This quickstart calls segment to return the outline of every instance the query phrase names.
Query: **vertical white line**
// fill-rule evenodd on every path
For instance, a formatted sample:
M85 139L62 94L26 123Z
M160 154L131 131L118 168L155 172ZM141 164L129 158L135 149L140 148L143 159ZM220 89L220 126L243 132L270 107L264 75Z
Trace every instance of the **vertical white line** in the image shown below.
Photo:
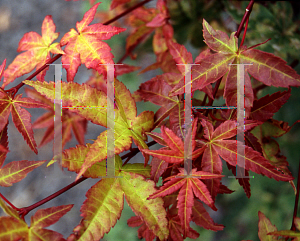
M54 118L54 157L61 165L62 155L62 110L61 87L62 69L62 65L60 64L55 64L55 90L54 111L55 111Z
M192 168L192 133L191 129L192 125L192 110L191 105L192 107L191 94L191 64L186 64L185 67L185 116L185 120L184 124L185 128L184 139L184 174L187 175L191 174Z
M245 73L244 66L247 65L253 65L251 64L229 64L232 65L237 65L237 140L237 159L236 172L236 176L229 176L229 178L248 178L251 176L245 176L245 140L244 136L245 126L245 107L244 103L245 94L244 96L245 90Z
M114 178L115 176L115 160L114 141L114 119L115 115L114 106L114 100L115 96L114 89L114 65L112 64L108 64L107 71L107 129L108 127L107 134L107 177L110 178Z
M245 80L244 75L245 77L244 65L240 63L237 67L237 162L236 173L236 177L239 178L245 177L245 147L244 132L245 116L244 97L244 92ZM240 166L242 169L238 170Z

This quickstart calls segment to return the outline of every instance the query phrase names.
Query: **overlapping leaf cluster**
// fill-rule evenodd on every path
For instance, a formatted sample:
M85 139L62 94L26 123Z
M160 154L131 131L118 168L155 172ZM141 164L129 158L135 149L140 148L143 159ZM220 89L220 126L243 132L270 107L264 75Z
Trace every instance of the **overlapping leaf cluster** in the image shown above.
M100 23L91 24L100 3L95 4L76 25L76 30L72 29L64 35L59 43L51 43L58 37L51 16L47 16L42 25L42 36L34 32L27 33L20 41L18 51L24 51L5 69L6 61L0 67L0 79L4 74L4 82L0 91L0 166L4 163L8 149L7 125L10 112L16 127L32 150L37 154L37 145L34 139L32 127L41 128L48 127L40 147L53 139L55 88L55 82L44 81L47 68L37 76L37 80L26 80L22 82L35 89L26 89L27 97L4 91L4 87L19 77L43 65L50 58L50 54L62 54L62 62L67 72L67 82L61 82L61 97L64 108L62 119L62 133L63 147L71 138L71 128L80 145L63 151L61 166L77 174L76 181L82 176L89 178L98 178L106 176L107 143L107 130L101 133L92 144L84 143L87 121L106 127L109 120L114 122L115 177L101 178L86 194L87 198L81 208L82 220L67 240L99 240L114 226L122 214L124 197L136 216L128 219L128 227L140 226L138 236L147 240L183 240L187 237L195 239L200 235L190 227L191 221L207 229L218 231L224 229L223 225L215 224L202 203L216 211L215 201L217 194L232 193L221 181L223 177L222 158L235 176L237 170L245 174L246 178L237 178L247 196L251 196L249 177L250 171L281 181L292 182L293 178L289 170L286 158L280 154L279 146L274 138L286 133L292 128L271 118L290 97L290 86L300 86L300 76L280 58L252 47L238 46L238 40L234 32L228 37L226 33L213 28L203 19L203 36L208 47L193 60L192 55L184 46L177 43L173 36L173 28L169 21L168 8L165 1L158 0L156 9L142 7L135 10L128 20L133 30L127 39L126 50L128 54L154 31L153 50L156 56L156 62L148 66L141 73L161 67L164 72L140 85L138 90L133 94L117 79L118 75L136 70L139 66L116 67L114 78L115 95L114 104L114 120L107 119L108 98L106 89L107 85L108 66L114 63L109 45L102 41L127 30L119 27L106 26ZM245 64L245 149L244 164L236 169L238 151L236 111L216 109L209 113L201 109L193 110L190 130L185 125L185 101L183 97L186 85L186 65L196 64L192 67L192 92L202 91L211 99L223 97L227 106L237 106L237 64ZM0 218L1 240L38 240L41 236L45 240L62 240L62 235L44 228L56 222L71 209L72 204L38 210L31 218L30 228L16 211L0 200L0 204L8 216ZM7 187L21 180L31 171L45 162L22 160L9 163L0 169L0 185ZM269 86L289 88L285 91L259 98L253 90L251 77ZM123 163L119 154L132 149L132 140L142 153L144 165ZM74 78L81 63L94 71L88 82L81 84L75 83ZM184 170L186 131L191 138L191 152L192 171L187 176ZM161 107L157 112L145 111L137 115L136 101L149 101ZM32 125L29 112L22 108L44 108L49 110ZM147 143L148 136L164 147L158 150L149 150ZM218 93L213 93L213 84L221 79L221 86ZM128 2L116 0L111 3L111 9ZM201 105L203 100L192 97L193 105ZM277 232L272 229L274 235L297 235L292 233ZM160 189L156 186L160 177L164 181ZM261 226L259 237L268 235ZM160 133L150 132L160 127ZM153 160L148 164L150 155ZM50 164L56 162L54 157Z

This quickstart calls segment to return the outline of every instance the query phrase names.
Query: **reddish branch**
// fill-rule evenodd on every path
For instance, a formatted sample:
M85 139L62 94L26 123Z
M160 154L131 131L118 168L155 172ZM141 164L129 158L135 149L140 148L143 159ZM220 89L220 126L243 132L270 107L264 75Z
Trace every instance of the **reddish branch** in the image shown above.
M245 23L249 17L254 3L256 1L252 0L251 0L245 11L245 13L243 17L236 33L235 34L236 37L238 38L242 30Z
M20 217L24 220L25 215L26 215L32 210L55 198L60 195L67 191L73 187L87 179L86 177L81 177L81 178L58 191L49 196L34 204L30 206L22 208L17 210L19 213Z

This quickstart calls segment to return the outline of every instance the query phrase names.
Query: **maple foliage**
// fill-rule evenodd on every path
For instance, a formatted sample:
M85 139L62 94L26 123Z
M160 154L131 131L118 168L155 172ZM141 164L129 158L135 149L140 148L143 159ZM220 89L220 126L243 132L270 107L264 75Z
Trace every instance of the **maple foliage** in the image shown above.
M18 77L30 72L36 67L37 69L43 66L50 57L50 53L57 54L64 54L61 48L59 43L55 43L51 44L54 40L58 38L59 33L55 33L56 27L52 19L52 16L49 15L45 17L42 26L42 36L35 32L30 32L25 34L19 43L18 52L27 51L18 55L15 59L4 72L4 82L2 88L12 82ZM40 73L37 77L40 81L44 81L45 71Z
M194 195L213 209L216 210L212 199L207 188L204 183L197 179L205 179L218 178L223 176L221 175L215 174L207 172L201 171L197 171L193 169L190 175L184 178L179 176L184 176L184 170L179 168L179 174L175 177L169 177L170 181L165 184L160 190L153 194L149 196L150 200L156 197L165 196L171 194L179 189L180 189L178 196L178 204L177 204L179 215L184 232L184 238L189 230L189 224L191 220L191 214L192 208L194 201Z
M0 206L9 217L2 217L0 221L0 228L1 232L0 236L2 240L17 240L21 239L30 240L34 240L41 239L38 237L43 237L43 240L62 240L63 235L51 230L45 228L55 223L73 207L73 205L65 205L43 209L38 210L31 218L31 224L29 228L25 221L19 217L17 211L10 207L6 206L4 202L0 199Z
M35 32L26 33L19 42L18 52L25 51L17 56L6 69L6 58L0 66L0 78L5 77L0 92L0 186L9 187L25 178L32 171L47 161L14 160L4 165L9 149L8 127L10 112L15 126L31 149L37 154L39 148L54 139L54 120L56 95L55 82L46 80L47 65L62 57L61 62L67 73L66 82L61 81L62 128L62 153L60 163L54 155L47 166L58 165L78 175L74 182L56 193L28 207L17 208L0 193L0 205L7 216L0 217L0 240L64 240L63 234L45 228L55 223L72 209L73 204L69 204L37 210L31 217L29 226L24 218L29 212L89 178L101 179L85 193L86 198L80 209L82 219L66 240L99 240L115 226L124 208L124 198L135 215L127 220L128 227L139 227L137 235L147 241L155 240L183 240L187 238L197 239L200 234L192 228L191 223L216 232L224 229L224 225L215 223L205 205L216 212L217 195L233 193L226 185L222 160L233 174L249 199L251 197L250 176L251 172L279 181L289 182L299 196L299 187L295 187L287 158L282 155L276 138L287 134L298 121L291 126L286 122L275 120L274 116L291 96L291 87L300 87L300 75L282 59L274 55L255 48L267 42L248 47L243 44L254 1L251 0L240 26L246 24L242 43L238 45L241 29L228 35L220 30L216 30L204 18L202 22L204 40L207 48L201 50L194 60L192 53L175 39L171 17L169 1L157 0L155 9L141 6L149 1L112 0L110 10L118 8L125 11L111 21L128 14L125 23L129 28L110 26L106 23L91 24L95 19L100 3L90 0L91 7L70 31L63 35L59 43L52 43L59 37L51 15L46 16L42 24L42 36ZM164 72L141 83L133 94L117 77L141 69L138 65L116 65L113 70L114 98L108 97L108 77L115 63L111 48L105 41L117 34L126 36L125 54L122 60L129 56L135 60L134 49L149 38L153 32L152 46L156 61L142 70L140 74L159 68ZM107 128L114 124L114 177L108 177L108 129L98 134L93 143L85 143L88 121ZM291 237L298 241L299 233L294 230L278 231L263 213L259 212L258 235L261 240L270 240L271 236ZM238 80L238 64L244 64L244 119L243 128L244 144L238 139L238 86L242 84ZM289 89L260 97L254 83L262 83L264 87L271 86ZM73 81L81 64L93 71L86 82L80 84ZM160 107L156 112L145 110L138 114L137 105L139 101L150 102ZM31 124L31 114L23 108L43 108L49 110ZM5 91L6 86L31 71L37 69L33 75L15 87ZM33 128L47 128L39 146L35 143ZM191 85L192 106L200 107L187 112L188 104L185 98L189 81ZM71 130L80 144L65 150L65 145L71 140ZM137 152L142 152L141 163L128 163ZM225 104L210 110L203 107L211 107L216 99L223 99ZM300 218L294 217L294 226L300 231ZM16 93L24 84L27 97ZM108 115L108 106L114 106L114 118ZM149 149L156 143L164 146L157 150ZM191 173L186 172L187 159L191 165ZM191 80L187 80L188 66L191 67ZM238 146L243 146L243 156L238 150ZM243 158L243 163L238 162L238 156ZM147 142L149 137L153 138L153 142ZM187 149L191 156L184 155ZM184 146L190 140L191 146ZM199 90L203 95L195 95Z
M258 216L259 216L258 229L259 227L258 235L261 241L274 240L286 240L284 238L287 238L291 238L295 241L298 241L300 237L300 219L297 217L293 220L294 224L298 231L292 230L286 230L278 231L277 227L271 223L271 222L263 213L259 211ZM278 239L279 236L283 237L285 237L280 239Z
M99 23L88 26L93 20L96 12L96 10L100 3L96 3L90 10L86 12L82 20L76 23L77 32L75 29L71 29L69 32L64 35L60 42L61 46L66 46L64 50L65 54L63 55L62 62L64 67L67 71L67 79L69 82L73 80L78 68L81 64L85 64L87 68L92 68L96 70L100 73L106 73L107 64L113 64L113 55L111 54L109 45L101 40L105 40L109 39L114 35L126 30L123 28L108 26Z
M184 161L184 144L182 140L177 136L175 134L171 129L165 128L162 125L161 130L161 137L171 150L168 150L164 148L161 150L155 151L147 150L143 150L144 153L149 154L160 159L165 161L169 163L180 163ZM196 146L195 137L196 132L196 128L197 118L193 123L193 131L192 138L193 136L192 145L192 157L186 157L189 158L194 159L203 153L203 149L193 150Z

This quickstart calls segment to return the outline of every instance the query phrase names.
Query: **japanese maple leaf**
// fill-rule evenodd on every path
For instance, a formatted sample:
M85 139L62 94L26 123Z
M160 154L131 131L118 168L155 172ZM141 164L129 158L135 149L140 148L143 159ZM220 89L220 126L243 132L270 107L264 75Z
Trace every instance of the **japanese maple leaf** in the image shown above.
M194 205L192 209L192 221L196 223L199 226L201 226L206 229L215 231L219 231L224 229L224 225L215 224L213 220L208 213L201 202L195 200L194 203Z
M106 80L105 80L103 75L101 73L101 75L96 71L94 69L93 73L85 83L97 89L102 91L107 94L107 91ZM115 68L115 76L117 76L132 72L137 70L141 68L137 66L126 65L128 64L123 64L121 65L116 65Z
M86 131L87 124L87 120L76 114L71 112L66 109L62 109L62 147L64 147L67 142L71 139L71 130L72 130L79 144L84 144L84 138ZM39 145L39 148L54 139L54 117L55 113L54 108L54 104L49 100L40 94L36 90L26 88L25 90L28 96L41 102L48 106L50 111L44 114L37 119L33 124L33 128L43 128L48 127L41 142Z
M25 34L22 38L19 43L18 52L26 51L26 52L19 54L4 72L4 82L2 88L12 82L17 78L32 71L36 67L37 69L43 66L50 57L50 53L57 54L64 54L61 48L59 43L55 43L51 44L54 40L58 38L59 33L55 33L56 27L52 19L52 15L47 15L42 24L42 36L35 32L30 32ZM41 81L43 80L47 70L43 70L37 77Z
M141 225L142 225L138 230L138 238L140 239L145 238L146 241L152 241L156 236L148 227L144 221L138 216L133 216L127 220L127 223L129 227L137 227Z
M159 150L141 150L146 153L153 156L163 160L169 163L180 163L184 161L184 144L181 138L178 137L173 131L166 127L162 126L161 127L161 136L169 148L163 148ZM192 144L192 157L186 157L194 159L196 158L203 153L204 149L205 148L202 148L195 150L196 145L195 138L196 131L197 127L197 119L195 119L193 123L193 127Z
M169 218L169 222L170 236L172 239L173 240L184 241L185 236L182 237L182 233L184 236L184 232L183 227L181 223L180 217L178 215L174 215L170 217ZM186 237L188 237L192 239L196 239L198 238L200 234L190 227L189 226L189 230L186 234Z
M203 171L196 171L196 168L192 169L191 175L187 176L183 173L185 172L183 168L178 168L179 172L176 176L171 176L164 180L170 180L165 183L159 190L148 197L148 199L153 199L157 197L163 197L172 193L180 189L179 193L177 198L178 202L177 206L180 219L182 225L184 230L184 237L188 233L190 228L189 224L191 220L192 210L194 203L194 195L198 198L213 209L213 210L217 210L215 206L214 207L214 202L205 184L198 179L205 179L220 178L224 175L215 174Z
M153 125L153 112L145 111L137 116L136 104L129 91L124 84L115 79L115 96L117 107L115 110L114 127L114 144L115 154L118 154L129 149L133 140L140 150L149 148L148 147L145 142L147 139L145 132L150 131ZM79 85L79 84L71 82L68 83L62 82L61 93L62 105L76 107L69 110L78 114L96 124L107 127L107 112L106 108L107 104L107 98L106 94L86 84ZM97 162L101 162L107 158L107 130L102 132L91 146L81 170L78 174L77 179L90 167ZM54 82L41 82L25 80L24 83L33 87L41 94L54 101L55 97L55 93ZM149 155L145 154L145 166L149 159ZM95 107L97 108L80 108L78 107Z
M259 99L254 101L253 106L253 107L250 114L251 119L256 120L262 121L264 122L272 117L287 101L291 95L291 90L290 88L288 89L290 90L281 92L279 91L271 95L267 95Z
M201 167L202 167L202 170L207 171L218 174L222 173L222 163L220 157L221 157L230 165L235 167L237 164L240 165L240 163L237 163L237 140L225 140L235 136L237 132L236 126L236 122L228 120L223 123L214 130L213 125L209 121L201 120L202 124L204 128L204 137L208 140L205 144L206 149L204 150ZM254 151L250 146L245 146L245 164L244 168L247 170L250 170L259 174L265 175L270 178L273 178L278 181L289 181L293 179L292 176L283 174L275 169L276 168L259 153L260 152ZM219 182L213 182L208 185L214 197L218 188ZM245 131L257 125L257 123L249 122L245 124Z
M169 40L173 40L173 33L174 31L172 25L168 23L167 23L162 26L158 28L156 28L155 33L153 39L153 48L154 52L156 55L156 63L154 63L150 65L140 72L140 74L152 70L159 68L161 68L165 73L176 74L180 73L173 58L169 50L167 43Z
M287 239L290 238L294 241L299 241L300 239L300 219L299 217L295 217L294 220L294 224L297 229L297 231L291 230L285 230L277 231L277 228L273 225L271 223L269 219L265 217L262 219L260 215L259 227L261 230L259 228L259 236L263 241L265 237L269 238L271 236L269 235L278 236L276 237L281 236ZM267 222L267 227L264 227L264 222Z
M64 50L66 54L62 58L63 67L67 70L67 81L69 82L73 81L74 77L76 74L79 66L83 63L88 68L92 68L96 70L100 73L102 73L106 76L107 64L114 64L111 49L108 44L102 41L109 39L114 35L124 31L127 29L111 26L107 26L100 23L95 24L88 26L93 20L97 9L100 3L96 3L89 11L87 11L84 15L83 19L79 22L76 23L77 32L75 29L71 29L68 33L65 34L61 40L61 46L67 45Z
M0 186L8 187L13 185L15 183L20 181L26 177L26 175L34 169L42 165L42 164L47 161L31 161L24 160L20 161L17 161L11 162L7 164L3 167L1 167L0 172Z
M8 136L7 132L8 120L6 124L0 132L0 165L1 167L6 158L6 155L9 150L8 149ZM6 58L1 65L0 68L0 81L1 79L5 68L6 62Z
M64 240L63 235L59 233L45 228L59 221L60 218L70 211L74 204L47 208L48 209L39 209L31 218L31 224L29 228L26 222L18 215L17 211L5 205L1 198L0 200L0 205L4 212L9 216L0 217L0 231L2 240L41 240L42 236L44 241L60 240Z
M278 87L300 86L300 76L290 66L286 65L285 61L269 53L254 49L255 46L249 47L243 46L238 50L238 44L237 37L232 33L229 39L227 34L221 31L216 31L203 19L203 35L206 43L215 53L207 56L198 62L200 65L194 66L192 69L192 92L198 89L201 89L223 77L225 84L224 96L226 101L227 106L233 105L236 106L236 101L237 90L236 86L237 80L237 74L236 65L229 65L232 64L250 64L244 66L245 70L245 74L244 78L245 84L245 102L246 116L249 116L249 111L253 104L253 91L251 87L251 82L248 73L256 79L269 86L271 85ZM182 79L173 89L170 94L172 96L184 93L186 84Z
M166 211L161 198L158 198L154 200L147 200L147 197L155 192L154 182L145 178L150 176L149 171L143 170L143 164L139 163L122 165L122 161L120 157L116 155L115 164L115 175L123 178L103 178L92 187L86 194L87 199L84 202L81 208L83 219L79 225L74 229L74 233L67 240L99 240L115 225L121 214L124 204L124 195L128 204L136 215L142 219L151 232L161 240L166 240L168 236L169 232L167 225ZM105 163L100 173L99 168L95 168L94 172L98 172L98 176L106 172ZM77 165L76 154L74 153L73 163ZM140 174L146 174L145 176Z
M277 232L277 229L275 225L272 225L271 221L260 211L258 211L259 222L258 223L258 234L259 238L261 241L266 240L272 240L272 236L271 235L267 235L271 232Z
M261 125L256 127L248 134L253 134L252 138L248 138L251 145L255 146L259 146L259 150L267 160L279 170L286 174L291 175L291 173L288 168L289 164L287 161L285 156L281 155L280 147L278 143L275 138L279 137L286 133L290 131L293 126L300 121L300 120L296 121L292 126L289 126L287 122L279 121L274 119L270 119L266 121ZM270 101L270 106L272 106L274 102L284 101L285 97L286 99L288 94L289 97L289 92L284 91L283 93L277 92L269 97L275 96L280 97L273 100L275 101ZM269 109L269 111L266 111L266 117L274 114L271 112L278 107L268 108L269 104L264 101L261 103L265 103L265 105L261 105L263 110L266 105L266 110ZM293 188L296 189L293 181L289 181ZM261 116L263 119L264 117L262 114ZM259 118L259 113L257 113L257 114ZM264 97L268 97L268 95ZM258 102L258 106L260 105ZM259 107L257 110L259 111Z
M17 95L14 97L12 97L4 91L0 89L0 131L2 131L8 122L9 114L12 113L12 119L15 125L19 132L20 132L31 149L37 154L38 152L36 148L37 146L34 138L31 121L31 117L30 113L21 107L30 108L37 108L41 107L46 108L47 106L41 103L30 98L22 98L22 94Z
M148 147L145 142L147 138L145 134L146 131L150 131L153 125L153 112L147 111L143 112L137 116L136 104L129 91L124 84L118 81L115 81L115 93L116 103L118 108L115 112L114 127L115 136L114 134L114 146L115 154L118 154L129 149L133 140L140 150L149 148ZM96 140L92 145L89 152L86 157L85 162L81 170L78 174L77 178L85 172L89 167L95 163L106 159L107 155L106 146L107 148L107 131L105 131L100 134ZM147 165L149 159L149 155L143 153L145 160L145 165Z

